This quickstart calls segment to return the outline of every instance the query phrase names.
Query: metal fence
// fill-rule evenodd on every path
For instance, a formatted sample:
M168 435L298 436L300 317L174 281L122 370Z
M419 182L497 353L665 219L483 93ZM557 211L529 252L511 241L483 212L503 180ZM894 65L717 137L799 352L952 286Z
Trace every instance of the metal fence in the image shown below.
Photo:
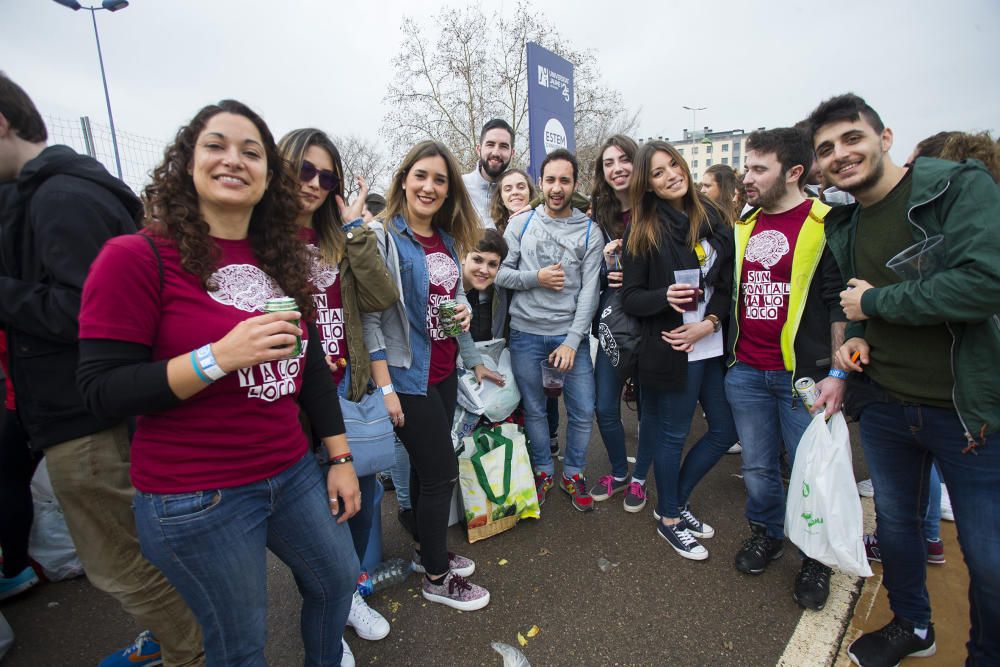
M117 175L117 170L110 128L106 125L94 122L88 116L82 116L76 120L44 115L44 119L48 130L50 144L64 144L73 148L79 153L89 155L102 163L112 175ZM150 182L152 169L162 161L166 143L160 140L119 130L116 132L122 171L122 180L138 194Z

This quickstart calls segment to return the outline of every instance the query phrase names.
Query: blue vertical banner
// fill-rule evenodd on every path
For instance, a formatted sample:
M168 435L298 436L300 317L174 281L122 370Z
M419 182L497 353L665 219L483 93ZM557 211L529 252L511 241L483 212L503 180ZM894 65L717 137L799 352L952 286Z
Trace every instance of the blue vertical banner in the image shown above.
M575 152L574 122L573 64L536 43L528 42L527 47L528 112L530 153L529 172L537 181L540 166L546 155L559 147Z

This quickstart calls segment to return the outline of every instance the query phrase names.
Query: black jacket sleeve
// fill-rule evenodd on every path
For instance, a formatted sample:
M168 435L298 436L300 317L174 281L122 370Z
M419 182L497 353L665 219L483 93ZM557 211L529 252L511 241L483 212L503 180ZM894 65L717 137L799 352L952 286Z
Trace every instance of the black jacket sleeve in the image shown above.
M666 296L666 288L660 289L648 289L651 257L647 254L637 256L625 251L622 256L623 281L621 298L624 312L637 317L650 317L661 314L671 309Z
M307 326L309 343L306 347L306 356L302 388L299 395L299 403L309 420L314 438L322 438L342 434L345 430L336 386L331 372L325 360L322 348L319 344L320 337L315 324L310 322Z
M80 357L77 375L77 383L87 409L96 416L105 419L119 419L131 416L160 412L177 406L182 402L170 389L167 379L167 360L150 362L151 348L141 344L123 341L102 339L84 339L79 342Z
M829 247L825 247L822 253L818 269L821 294L824 303L829 311L830 323L839 322L845 322L847 318L840 304L840 292L845 289L845 284L839 267Z

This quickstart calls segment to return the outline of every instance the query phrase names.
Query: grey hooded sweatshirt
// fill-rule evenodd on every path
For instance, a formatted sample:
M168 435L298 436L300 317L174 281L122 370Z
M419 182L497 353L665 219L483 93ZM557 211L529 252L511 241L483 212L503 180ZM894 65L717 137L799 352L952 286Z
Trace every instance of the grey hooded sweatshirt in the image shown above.
M587 215L576 209L566 218L552 218L547 215L543 204L532 211L523 213L510 220L504 236L510 250L498 273L495 283L513 291L509 310L512 328L527 333L549 336L566 335L565 344L575 350L583 339L589 335L592 320L598 306L600 269L604 242L600 229ZM565 273L565 284L562 290L556 291L539 285L538 270L560 262Z

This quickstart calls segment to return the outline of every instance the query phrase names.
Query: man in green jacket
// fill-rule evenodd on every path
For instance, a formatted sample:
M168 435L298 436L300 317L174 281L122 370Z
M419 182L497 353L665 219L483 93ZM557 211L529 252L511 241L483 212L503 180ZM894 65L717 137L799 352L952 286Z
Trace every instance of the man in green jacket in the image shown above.
M840 301L850 322L837 360L852 372L847 411L860 414L861 440L874 485L880 549L893 620L882 629L862 636L848 650L856 665L892 665L907 656L929 656L936 651L930 605L925 583L926 558L921 528L932 460L936 460L951 494L960 543L970 575L971 632L967 646L970 665L1000 664L1000 507L997 489L1000 485L1000 315L1000 189L980 163L918 158L910 170L894 164L888 153L894 136L864 99L850 93L823 102L808 118L813 144L826 182L855 196L858 204L835 208L826 217L827 241L848 283ZM907 273L889 267L897 255L915 244L922 244L925 252Z

